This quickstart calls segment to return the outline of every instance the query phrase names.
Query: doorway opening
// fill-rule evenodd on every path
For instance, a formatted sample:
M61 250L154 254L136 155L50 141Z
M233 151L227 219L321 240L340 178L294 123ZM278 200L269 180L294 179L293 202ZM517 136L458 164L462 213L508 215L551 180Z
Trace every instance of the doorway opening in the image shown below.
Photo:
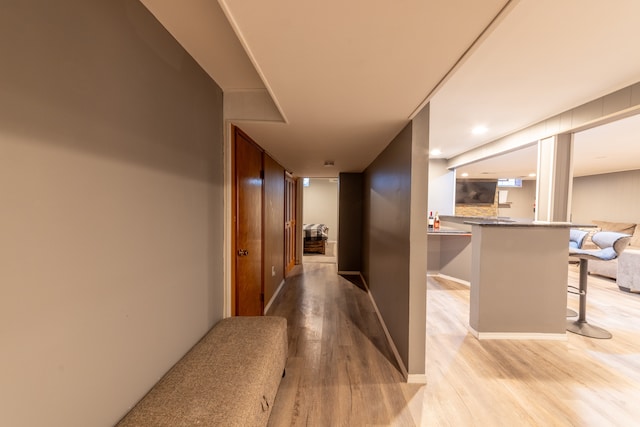
M303 178L303 204L302 208L303 230L302 236L303 242L303 263L337 263L338 238L338 178Z

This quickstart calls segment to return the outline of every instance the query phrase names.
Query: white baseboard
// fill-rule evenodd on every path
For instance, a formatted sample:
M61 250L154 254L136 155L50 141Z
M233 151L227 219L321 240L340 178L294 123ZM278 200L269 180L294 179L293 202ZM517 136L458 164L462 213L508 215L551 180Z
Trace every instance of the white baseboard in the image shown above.
M274 294L271 298L267 304L264 309L264 313L266 314L274 301L278 295L282 288L285 282L285 280L283 279L274 293Z
M426 374L409 374L407 378L407 383L420 384L425 384L427 383L427 379Z
M473 336L480 340L488 339L497 340L542 340L565 341L567 340L567 333L523 333L511 332L507 333L487 332L479 332L477 331L469 325L468 328Z

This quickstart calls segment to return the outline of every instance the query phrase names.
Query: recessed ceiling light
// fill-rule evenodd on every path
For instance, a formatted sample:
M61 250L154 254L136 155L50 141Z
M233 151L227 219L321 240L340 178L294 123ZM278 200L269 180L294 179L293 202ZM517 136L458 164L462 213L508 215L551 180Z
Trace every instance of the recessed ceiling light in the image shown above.
M333 167L334 165L334 161L330 160L328 160L324 162L324 167Z
M442 153L440 149L434 149L432 150L431 151L431 155L436 156L441 155Z
M469 174L465 172L460 175L463 177L468 177L469 175Z
M482 125L478 125L472 129L472 133L475 135L480 135L485 133L489 130L488 129L486 126Z
M535 177L536 175L536 173L529 173L529 177Z

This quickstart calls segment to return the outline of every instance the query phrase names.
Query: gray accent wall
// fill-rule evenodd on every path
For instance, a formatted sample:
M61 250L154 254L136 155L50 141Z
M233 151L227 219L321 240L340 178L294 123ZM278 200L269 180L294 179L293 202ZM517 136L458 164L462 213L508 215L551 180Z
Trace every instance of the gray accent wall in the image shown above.
M363 173L339 173L339 200L338 243L338 271L347 272L360 272L362 268L363 214Z
M470 283L471 279L472 244L471 243L471 236L455 235L441 235L433 234L428 236L428 270L429 274L439 274L461 280Z
M427 220L426 216L428 189L428 137L429 109L427 105L394 139L364 172L364 193L363 274L382 317L409 375L425 375L426 306L426 296Z
M410 232L411 148L412 125L410 122L364 172L364 200L363 275L399 353L406 367L408 362L409 332L409 278Z
M125 0L99 1L69 0L62 2L38 1L4 2L0 16L0 201L0 315L0 426L112 426L223 314L223 157L222 91L139 2Z

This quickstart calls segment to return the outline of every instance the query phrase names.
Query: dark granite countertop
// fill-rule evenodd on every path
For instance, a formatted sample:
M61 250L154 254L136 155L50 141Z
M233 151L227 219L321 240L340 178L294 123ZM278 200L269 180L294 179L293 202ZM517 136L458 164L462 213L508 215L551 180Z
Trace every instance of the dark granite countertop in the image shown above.
M474 220L463 221L466 224L484 226L519 227L545 227L568 228L579 226L571 223L565 222L546 222L524 221L503 220L497 219L478 219Z
M455 223L483 226L519 227L555 227L559 228L588 227L595 227L595 225L587 224L579 224L567 222L548 222L534 221L530 219L521 219L505 217L474 217L452 216L440 216L441 221L449 221Z

